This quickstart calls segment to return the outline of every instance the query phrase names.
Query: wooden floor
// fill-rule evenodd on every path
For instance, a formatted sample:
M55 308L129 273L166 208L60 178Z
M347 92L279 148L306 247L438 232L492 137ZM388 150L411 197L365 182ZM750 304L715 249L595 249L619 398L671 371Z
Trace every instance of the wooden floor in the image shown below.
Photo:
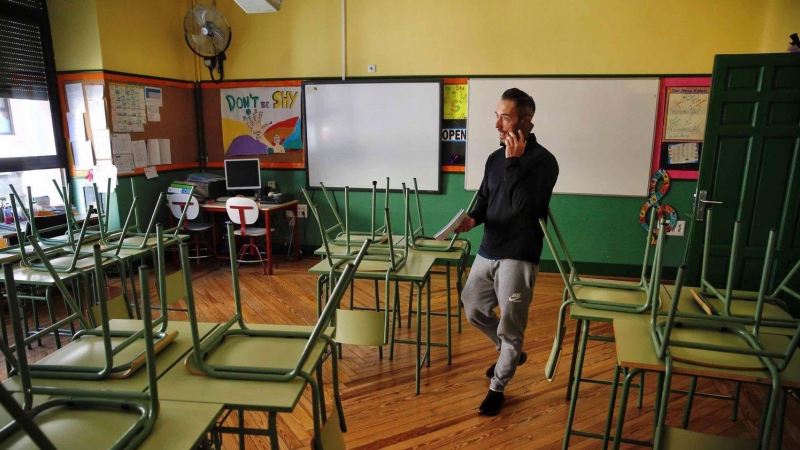
M340 367L340 379L348 432L344 435L348 449L553 449L562 447L568 406L565 395L573 338L566 339L561 363L553 383L544 379L544 366L551 346L563 285L558 275L542 273L538 276L524 347L529 356L506 389L506 403L500 415L493 417L478 416L477 409L487 392L489 383L484 373L497 356L489 340L463 320L462 333L457 332L457 319L453 318L453 361L447 365L445 348L433 348L430 367L422 369L421 395L414 395L414 348L408 344L396 347L394 360L379 359L377 348L345 346ZM316 318L316 278L307 274L307 269L317 261L306 259L299 262L280 262L274 276L263 276L258 266L241 267L240 273L244 315L248 323L313 324ZM759 387L747 387L743 392L738 422L730 421L731 402L701 398L696 398L689 429L697 431L746 438L754 438L764 391ZM233 312L230 273L224 265L208 261L199 269L193 266L194 288L201 321L225 321ZM278 415L280 449L309 449L312 430L310 396L307 392L295 413ZM583 383L575 423L577 429L594 432L602 431L610 390L608 386ZM644 440L651 436L655 380L648 375L643 407L636 408L636 396L632 394L625 428L625 436ZM609 379L613 368L614 344L593 342L587 351L584 376ZM800 407L795 399L790 399L783 448L800 448ZM374 305L372 283L356 282L355 303L365 306ZM680 424L685 396L671 395L668 425ZM445 294L443 277L435 277L432 287L433 310L443 311ZM700 380L699 391L728 394L732 391L732 383ZM433 316L432 331L434 341L445 340L445 318ZM569 448L600 448L600 441L572 436ZM54 350L50 337L40 347L35 346L30 358L35 361ZM248 449L270 448L268 439L247 437L245 445ZM246 425L266 427L266 416L254 413L245 417ZM238 438L226 435L223 448L239 448ZM611 334L610 325L597 325L592 331ZM677 378L677 388L688 388L688 380ZM186 319L185 313L171 313L171 319ZM407 335L410 331L404 324L398 335Z

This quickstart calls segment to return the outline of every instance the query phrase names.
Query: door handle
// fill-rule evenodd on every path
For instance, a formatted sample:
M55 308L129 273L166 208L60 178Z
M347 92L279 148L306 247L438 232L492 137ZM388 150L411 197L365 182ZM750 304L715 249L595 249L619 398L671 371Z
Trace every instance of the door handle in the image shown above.
M696 215L695 220L698 221L703 221L706 209L712 205L722 205L724 202L709 200L708 197L708 192L705 190L701 190L697 195Z

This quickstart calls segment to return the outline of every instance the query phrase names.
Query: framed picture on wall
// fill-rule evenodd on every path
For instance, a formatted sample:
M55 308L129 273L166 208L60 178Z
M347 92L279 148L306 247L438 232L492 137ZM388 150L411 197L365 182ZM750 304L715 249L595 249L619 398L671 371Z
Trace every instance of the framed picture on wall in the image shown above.
M662 78L660 87L657 123L652 166L652 174L663 167L672 179L697 179L698 175L710 93L711 77L676 77L672 78Z

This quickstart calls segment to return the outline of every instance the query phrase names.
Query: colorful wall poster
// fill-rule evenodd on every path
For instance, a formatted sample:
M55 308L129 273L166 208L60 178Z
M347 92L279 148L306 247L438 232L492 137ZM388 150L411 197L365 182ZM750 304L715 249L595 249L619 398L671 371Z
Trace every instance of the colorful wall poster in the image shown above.
M468 88L468 84L445 84L443 87L443 114L442 139L442 152L441 163L445 166L465 166L466 137L467 127L466 129Z
M259 155L290 153L302 154L301 113L300 87L247 87L247 88L220 89L222 131L223 145L226 156Z

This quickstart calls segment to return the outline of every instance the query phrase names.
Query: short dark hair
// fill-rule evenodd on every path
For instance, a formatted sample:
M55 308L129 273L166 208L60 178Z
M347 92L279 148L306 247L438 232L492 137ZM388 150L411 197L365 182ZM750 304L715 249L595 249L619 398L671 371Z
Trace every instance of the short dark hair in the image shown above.
M536 107L535 103L531 96L517 88L511 88L502 93L501 100L514 101L518 114L520 118L525 117L533 117L535 113Z

